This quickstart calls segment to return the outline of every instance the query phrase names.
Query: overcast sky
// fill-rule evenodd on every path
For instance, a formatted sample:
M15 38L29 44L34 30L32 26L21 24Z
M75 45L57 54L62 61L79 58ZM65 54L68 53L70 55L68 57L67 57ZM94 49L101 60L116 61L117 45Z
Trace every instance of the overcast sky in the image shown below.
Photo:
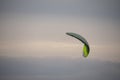
M93 60L82 60L79 58L72 59L68 58L63 58L59 57L53 58L26 58L6 58L7 59L0 57L0 58L0 80L82 80L80 79L85 80L119 80L120 78L120 63L115 63L103 61Z
M91 51L89 57L87 58L94 58L104 60L116 61L120 61L119 59L120 55L120 46L119 48L120 42L119 33L120 27L119 28L120 15L119 17L120 10L119 1L117 0L104 0L106 1L100 0L51 0L25 0L27 1L21 0L1 0L0 3L0 56L10 56L14 57L29 56L39 57L48 56L67 56L76 57L80 56L82 52L82 48L83 44L76 40L64 34L67 32L74 32L80 34L85 37L88 41L91 47Z
M120 36L119 38L120 32L120 0L0 0L0 79L3 80L10 80L8 79L14 80L18 79L27 80L25 79L32 80L40 80L38 79L47 80L71 80L69 79L76 80L81 80L79 79L86 80L119 80L120 68ZM83 58L82 53L83 44L79 41L65 34L67 32L74 32L80 34L86 38L90 45L90 53L87 58Z

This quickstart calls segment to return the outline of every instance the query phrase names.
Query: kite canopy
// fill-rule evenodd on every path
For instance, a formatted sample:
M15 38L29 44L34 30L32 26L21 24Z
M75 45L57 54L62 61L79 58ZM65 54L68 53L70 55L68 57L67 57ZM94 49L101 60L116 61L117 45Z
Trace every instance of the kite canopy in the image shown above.
M83 56L86 57L87 57L90 51L89 45L86 39L80 35L75 33L69 32L66 33L66 34L75 38L79 40L84 44L83 51Z

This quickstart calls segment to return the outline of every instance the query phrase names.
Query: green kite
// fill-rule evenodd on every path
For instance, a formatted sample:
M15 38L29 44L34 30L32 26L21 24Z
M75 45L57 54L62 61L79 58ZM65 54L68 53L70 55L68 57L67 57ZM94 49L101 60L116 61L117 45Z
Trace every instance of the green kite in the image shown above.
M87 57L90 51L89 45L86 39L80 35L75 33L69 32L66 33L66 34L75 38L79 40L84 44L83 51L83 56L86 57Z

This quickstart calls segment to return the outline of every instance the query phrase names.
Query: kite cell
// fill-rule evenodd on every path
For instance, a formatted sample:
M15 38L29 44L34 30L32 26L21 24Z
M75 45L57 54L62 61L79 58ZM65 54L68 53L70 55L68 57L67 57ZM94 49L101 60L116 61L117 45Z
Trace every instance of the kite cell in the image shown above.
M83 56L86 57L87 57L90 51L89 45L86 39L80 35L75 33L70 32L66 33L66 34L75 38L82 42L84 44L83 49Z

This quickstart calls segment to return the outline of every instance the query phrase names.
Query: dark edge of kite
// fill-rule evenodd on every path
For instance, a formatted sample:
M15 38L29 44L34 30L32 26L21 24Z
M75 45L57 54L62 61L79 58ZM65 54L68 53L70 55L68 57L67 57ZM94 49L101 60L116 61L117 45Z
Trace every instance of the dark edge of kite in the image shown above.
M82 43L84 43L85 45L89 45L88 42L86 41L87 42L87 44L84 41L76 37L76 36L74 36L68 33L66 33L68 35L73 37L76 38L81 41ZM85 40L87 40L85 39ZM75 33L74 34L75 34Z

